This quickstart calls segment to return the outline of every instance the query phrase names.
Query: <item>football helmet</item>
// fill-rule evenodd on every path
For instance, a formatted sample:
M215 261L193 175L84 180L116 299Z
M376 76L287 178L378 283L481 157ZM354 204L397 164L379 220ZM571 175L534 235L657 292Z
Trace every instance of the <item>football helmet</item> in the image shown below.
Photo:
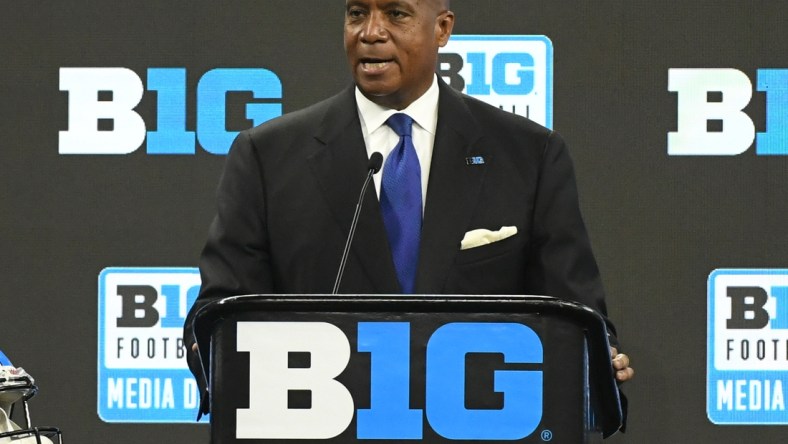
M32 427L28 405L28 400L34 396L38 390L32 377L21 368L14 367L4 354L0 350L0 444L62 444L61 432L55 427ZM22 416L24 421L24 427L17 425L13 420L15 409L21 408L22 412L17 416Z

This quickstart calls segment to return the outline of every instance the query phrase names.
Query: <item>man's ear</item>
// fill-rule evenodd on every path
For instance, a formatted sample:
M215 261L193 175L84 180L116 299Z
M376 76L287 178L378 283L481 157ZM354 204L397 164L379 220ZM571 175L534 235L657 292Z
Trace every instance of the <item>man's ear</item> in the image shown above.
M440 47L444 47L447 43L452 33L455 19L454 13L450 11L444 11L437 17L436 24L436 33L437 41Z

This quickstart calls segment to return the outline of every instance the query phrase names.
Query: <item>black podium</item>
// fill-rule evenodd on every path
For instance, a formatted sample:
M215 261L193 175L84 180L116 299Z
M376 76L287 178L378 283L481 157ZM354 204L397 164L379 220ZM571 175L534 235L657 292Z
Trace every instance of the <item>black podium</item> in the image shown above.
M596 442L616 432L623 423L619 395L612 371L605 323L597 313L583 305L543 296L479 296L253 295L227 298L205 305L195 317L194 333L202 354L200 358L209 380L212 443L302 442L327 443L421 441L431 443L466 442L579 443Z

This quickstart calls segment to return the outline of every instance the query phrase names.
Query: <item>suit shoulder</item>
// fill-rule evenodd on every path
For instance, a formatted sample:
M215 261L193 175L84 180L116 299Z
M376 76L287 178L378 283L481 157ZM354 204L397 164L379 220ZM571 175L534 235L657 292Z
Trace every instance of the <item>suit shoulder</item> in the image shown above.
M257 140L261 138L303 135L308 134L313 134L315 130L328 110L340 100L341 93L296 111L290 112L249 129L245 131L253 140Z
M507 111L501 109L473 97L463 94L462 98L472 115L480 124L483 128L490 128L496 131L520 133L527 133L533 136L547 139L555 132L523 116Z
M546 150L553 150L564 151L566 145L564 140L557 132L523 116L496 107L473 97L462 94L462 99L470 114L480 130L482 135L488 142L505 150L513 150L522 155L542 157Z
M291 112L268 121L253 128L240 132L230 150L230 155L234 151L239 151L256 156L266 164L279 165L298 159L302 160L312 155L325 145L325 133L358 121L354 96L352 90L348 88L334 96L299 110Z

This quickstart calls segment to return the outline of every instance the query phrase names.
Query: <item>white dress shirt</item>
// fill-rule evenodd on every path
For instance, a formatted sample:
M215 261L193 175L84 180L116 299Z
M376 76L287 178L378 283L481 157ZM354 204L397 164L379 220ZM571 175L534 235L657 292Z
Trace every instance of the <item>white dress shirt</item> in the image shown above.
M421 169L422 199L422 211L425 204L438 115L438 107L439 89L436 75L430 88L420 97L403 110L399 111L383 107L369 100L356 88L355 93L362 130L368 156L377 151L383 155L384 166L389 155L399 142L400 138L385 122L392 115L398 113L404 113L410 116L414 121L412 128L412 138ZM373 177L377 195L380 196L382 175L382 171Z

